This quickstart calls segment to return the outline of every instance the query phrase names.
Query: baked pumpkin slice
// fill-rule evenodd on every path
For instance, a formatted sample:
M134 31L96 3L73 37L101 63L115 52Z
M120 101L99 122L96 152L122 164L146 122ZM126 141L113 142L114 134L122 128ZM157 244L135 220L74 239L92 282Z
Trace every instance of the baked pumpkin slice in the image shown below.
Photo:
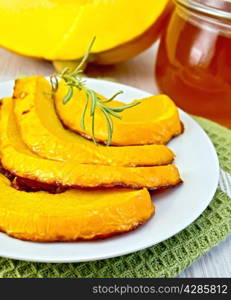
M149 189L155 189L163 187L175 186L181 182L181 179L177 167L172 165L149 167L126 167L106 166L87 164L78 164L73 161L61 162L42 158L33 153L22 141L13 112L14 108L14 101L10 98L6 98L2 100L0 119L0 126L1 134L0 138L1 144L1 161L3 168L12 173L13 175L43 183L64 187L73 188L83 187L84 188L107 187L112 187L119 186L137 188L145 187Z
M70 190L60 194L51 194L44 192L29 193L16 190L10 186L10 181L0 174L0 230L11 236L24 240L49 242L54 241L66 241L87 240L107 237L116 234L131 231L148 220L154 214L154 207L151 200L150 195L146 189L136 190L117 189L107 190L97 190L93 193L88 191L78 190Z
M174 158L173 152L164 145L154 145L118 147L106 147L101 145L97 146L90 141L64 128L56 114L52 97L51 96L51 87L48 81L44 78L40 76L35 76L16 80L14 89L15 107L15 113L18 125L23 141L32 151L45 158L61 161L73 160L78 163L125 166L145 166L170 164Z
M122 119L113 118L113 123L114 127L111 145L123 146L154 144L165 144L172 138L182 133L182 126L177 108L173 101L166 95L158 95L139 100L140 104L126 110L121 113ZM86 96L84 92L75 88L72 99L64 105L63 100L68 91L68 89L64 81L60 80L59 87L55 95L55 103L57 114L64 125L68 128L92 140L92 120L90 114L90 105L88 108L85 115L85 131L81 126L81 119L84 109L86 101ZM95 139L106 144L108 137L108 129L104 114L103 114L97 106L95 114ZM108 106L121 107L123 103L114 100L107 104Z

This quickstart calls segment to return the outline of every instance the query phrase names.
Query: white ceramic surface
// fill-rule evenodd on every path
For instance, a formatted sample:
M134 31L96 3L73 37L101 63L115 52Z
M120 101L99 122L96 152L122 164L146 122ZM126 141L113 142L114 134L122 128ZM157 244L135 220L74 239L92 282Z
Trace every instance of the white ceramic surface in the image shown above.
M189 225L203 212L210 202L217 188L219 177L219 168L218 159L214 148L208 137L198 124L188 115L180 110L180 116L185 128L184 134L172 140L168 146L175 152L176 156L175 162L179 169L185 183L178 187L161 193L154 194L153 201L156 207L156 214L150 221L133 232L104 240L88 242L64 243L38 243L21 241L7 236L3 233L0 233L0 256L23 260L43 262L75 262L96 260L119 256L130 253L149 247L167 239L179 232ZM87 79L88 86L107 96L111 96L115 92L122 89L125 93L117 98L124 102L149 96L149 94L135 88L116 83L92 79ZM12 95L13 81L0 83L0 88L1 98Z

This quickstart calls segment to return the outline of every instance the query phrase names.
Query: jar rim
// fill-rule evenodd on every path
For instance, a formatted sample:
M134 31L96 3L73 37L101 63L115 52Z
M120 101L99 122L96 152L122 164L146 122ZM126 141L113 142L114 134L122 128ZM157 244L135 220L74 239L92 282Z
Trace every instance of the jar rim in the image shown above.
M215 17L231 20L231 12L228 12L220 9L205 5L206 4L199 3L193 0L174 0L175 3L180 5L184 7L185 8L202 13L202 14L209 15Z

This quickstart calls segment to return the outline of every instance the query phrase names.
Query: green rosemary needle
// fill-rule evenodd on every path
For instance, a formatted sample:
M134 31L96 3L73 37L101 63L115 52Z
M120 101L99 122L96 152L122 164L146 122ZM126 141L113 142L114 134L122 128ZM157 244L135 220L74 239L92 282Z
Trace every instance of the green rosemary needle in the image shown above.
M87 109L90 104L90 115L92 123L91 127L92 137L95 144L98 144L95 136L95 116L96 108L98 108L103 114L107 123L108 135L107 141L106 145L108 146L112 143L113 129L114 131L112 117L116 118L121 119L120 113L127 109L131 108L139 104L141 102L137 102L117 107L112 107L105 105L107 104L115 99L119 95L123 93L123 91L118 91L108 99L104 100L100 98L96 92L85 85L85 82L81 76L83 72L82 68L84 64L88 61L91 50L93 45L95 41L95 36L89 46L85 55L80 62L76 67L74 71L71 72L69 68L65 68L62 72L55 73L50 76L50 81L52 88L52 92L53 94L57 92L59 83L59 79L63 79L68 87L68 91L63 100L64 105L72 99L74 90L75 88L84 92L86 96L86 102L82 114L80 123L83 130L86 130L85 124L85 120Z

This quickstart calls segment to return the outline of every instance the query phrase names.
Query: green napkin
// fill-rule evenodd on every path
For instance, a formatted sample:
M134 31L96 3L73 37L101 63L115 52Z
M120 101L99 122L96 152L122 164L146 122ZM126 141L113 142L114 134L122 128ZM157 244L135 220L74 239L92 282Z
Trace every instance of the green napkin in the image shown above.
M43 263L33 263L0 258L0 277L25 277L29 278L34 277L48 278L55 277L61 278L82 277L119 277L123 278L132 277L175 277L196 260L206 253L210 249L226 238L231 232L231 135L231 131L213 122L198 117L195 118L208 134L215 145L219 158L221 169L220 183L216 193L210 205L197 220L183 231L166 241L145 250L121 257L100 261L84 263L49 264Z

